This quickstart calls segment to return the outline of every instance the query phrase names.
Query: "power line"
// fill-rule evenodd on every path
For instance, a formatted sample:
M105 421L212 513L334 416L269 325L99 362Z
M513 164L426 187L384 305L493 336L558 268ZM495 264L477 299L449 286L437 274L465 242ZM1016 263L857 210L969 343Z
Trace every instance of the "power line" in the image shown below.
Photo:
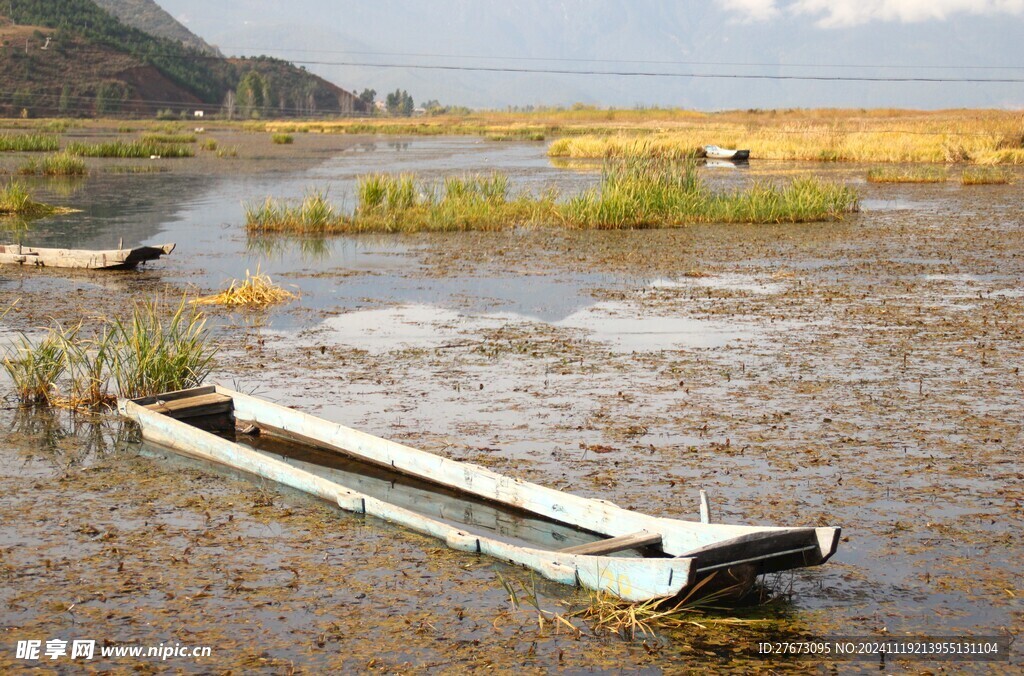
M374 63L350 61L330 61L294 60L293 64L308 65L362 67L374 68L486 72L528 74L542 74L635 77L658 77L678 79L729 79L791 81L872 82L916 83L1024 83L1024 78L976 78L972 77L958 78L928 77L864 76L810 75L786 75L743 73L712 73L599 70L583 70L548 68L516 68L512 67L423 64Z
M520 67L506 66L443 64L315 60L292 60L290 64L325 66L371 68L526 74L538 74L580 76L642 77L647 78L747 80L784 81L853 82L996 84L1024 84L1024 77L962 77L871 75L828 75L798 74L696 72L680 72L645 70L612 70ZM223 61L222 57L195 53L178 55L162 54L160 58L183 61ZM737 64L719 64L719 65L768 67L776 64ZM79 47L75 51L79 53L102 50ZM875 66L833 66L870 68ZM696 62L677 62L683 64L697 65ZM613 61L591 60L595 62L617 62ZM969 68L985 68L980 65ZM333 53L327 49L322 53ZM237 57L242 58L261 58L257 57ZM508 59L516 57L499 57Z
M325 50L302 48L241 47L224 47L220 49L267 54L271 52L400 57L427 58L476 59L504 61L527 61L581 63L608 63L662 65L709 66L831 68L843 69L850 68L943 70L1024 70L1024 66L938 65L851 64L794 63L710 61L621 59L580 58L567 57L502 56L407 52L359 51L351 50Z

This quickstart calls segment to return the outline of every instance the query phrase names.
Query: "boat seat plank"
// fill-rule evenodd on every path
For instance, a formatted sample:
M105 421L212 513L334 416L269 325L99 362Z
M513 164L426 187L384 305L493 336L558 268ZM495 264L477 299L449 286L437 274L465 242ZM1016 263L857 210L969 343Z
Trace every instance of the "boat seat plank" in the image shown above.
M232 410L232 400L230 396L215 392L170 400L161 400L145 405L147 409L176 418L190 417L228 412Z
M662 544L662 534L645 531L638 532L563 549L558 551L566 554L599 556L640 547Z

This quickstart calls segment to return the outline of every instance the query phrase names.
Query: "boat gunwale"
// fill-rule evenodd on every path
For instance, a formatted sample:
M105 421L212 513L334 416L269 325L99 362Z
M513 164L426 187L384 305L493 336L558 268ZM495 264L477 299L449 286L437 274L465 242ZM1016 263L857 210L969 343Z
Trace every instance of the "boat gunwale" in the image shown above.
M673 596L692 585L695 577L694 559L685 557L654 558L577 555L551 550L518 546L498 539L470 533L446 523L361 493L176 419L148 409L132 400L119 400L120 413L142 425L144 439L193 457L208 460L266 478L335 503L344 510L378 517L443 540L453 549L487 555L532 569L549 579L566 584L578 584L610 593L627 601L642 601Z
M827 561L836 551L841 529L833 527L783 527L712 524L653 516L622 508L605 500L582 497L498 473L478 465L448 458L389 440L218 385L208 385L134 400L141 405L216 392L231 398L235 416L239 420L282 430L289 435L296 435L324 450L331 451L388 468L444 487L471 494L508 507L513 507L579 529L608 537L622 536L641 531L656 532L662 534L662 550L670 556L687 556L723 544L778 535L784 538L794 534L813 535L819 550L807 565L818 565ZM432 469L446 473L448 477L437 475ZM480 489L480 483L488 485L492 490ZM372 448L378 446L384 449L384 455ZM570 509L577 515L571 519ZM266 417L275 417L272 423Z
M623 508L605 500L580 496L505 475L475 464L448 458L367 433L296 410L214 385L216 392L232 397L235 402L235 415L241 421L267 425L295 433L289 426L270 423L258 416L260 410L290 418L291 427L327 426L335 437L341 436L348 443L339 443L323 435L300 433L337 452L383 465L425 480L519 508L574 527L611 537L621 536L644 530L663 534L662 550L672 556L685 556L688 552L720 541L751 534L771 533L786 534L796 531L810 532L810 527L783 527L712 524L655 516ZM375 456L368 450L379 444L392 454L391 458ZM425 469L414 466L415 462L427 463ZM481 489L481 482L494 490ZM577 512L573 519L570 510Z

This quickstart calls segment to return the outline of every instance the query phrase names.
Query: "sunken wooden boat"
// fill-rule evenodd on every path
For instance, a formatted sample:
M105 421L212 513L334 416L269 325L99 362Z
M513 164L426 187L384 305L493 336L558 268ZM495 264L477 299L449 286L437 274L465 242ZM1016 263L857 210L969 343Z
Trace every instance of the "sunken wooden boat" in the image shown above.
M709 159L740 161L745 161L749 159L750 151L747 149L729 149L723 148L713 145L704 146L705 157Z
M98 250L45 248L23 246L19 244L0 245L0 263L39 267L94 269L133 269L141 263L152 260L171 253L175 247L174 243L155 246L143 246L127 249Z
M371 515L445 541L451 548L487 555L534 570L550 580L607 592L630 602L678 596L700 587L717 576L729 581L730 595L736 595L736 585L750 587L760 574L822 564L836 552L841 530L833 527L760 527L711 523L702 493L700 522L650 516L597 499L589 499L497 473L477 465L446 458L215 385L118 402L120 413L139 424L144 440L188 457L209 461L297 489L336 504L348 511ZM252 439L275 439L315 450L323 457L345 458L409 478L420 485L403 500L397 498L396 480L356 474L323 466L324 462L290 459L287 450L258 448ZM445 509L452 496L463 496L467 506ZM516 522L520 529L512 533L501 525ZM436 494L422 487L436 487Z

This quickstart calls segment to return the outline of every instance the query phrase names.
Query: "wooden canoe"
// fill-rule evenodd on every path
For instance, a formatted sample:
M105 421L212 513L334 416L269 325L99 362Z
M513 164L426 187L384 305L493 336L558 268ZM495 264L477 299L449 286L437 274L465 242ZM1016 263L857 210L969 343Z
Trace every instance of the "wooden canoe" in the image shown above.
M127 249L99 250L84 250L30 247L17 244L0 245L0 263L42 267L93 269L131 269L143 262L156 259L163 255L171 254L175 247L174 243L155 246L144 246Z
M833 527L764 527L716 524L655 517L619 507L607 501L585 498L499 474L474 464L449 459L214 385L119 402L120 413L139 424L144 439L185 455L214 462L318 496L349 511L371 515L444 540L451 548L487 555L532 569L550 580L608 592L630 602L681 595L705 578L722 573L751 584L756 575L824 563L835 553L841 530ZM508 537L499 526L486 530L467 526L467 521L447 518L445 511L426 504L431 498L420 496L403 505L390 499L390 492L371 496L372 481L347 478L342 471L320 471L318 465L296 461L240 443L247 437L234 435L235 427L258 435L298 442L326 454L346 456L414 479L448 494L461 494L496 509L529 515L533 531L552 523L550 543L533 544ZM588 535L567 547L557 547L565 527ZM206 431L218 421L231 431L226 437ZM482 520L500 522L502 517L489 514Z
M709 145L704 147L705 157L709 159L714 159L740 161L749 160L750 150L725 149L714 145Z

